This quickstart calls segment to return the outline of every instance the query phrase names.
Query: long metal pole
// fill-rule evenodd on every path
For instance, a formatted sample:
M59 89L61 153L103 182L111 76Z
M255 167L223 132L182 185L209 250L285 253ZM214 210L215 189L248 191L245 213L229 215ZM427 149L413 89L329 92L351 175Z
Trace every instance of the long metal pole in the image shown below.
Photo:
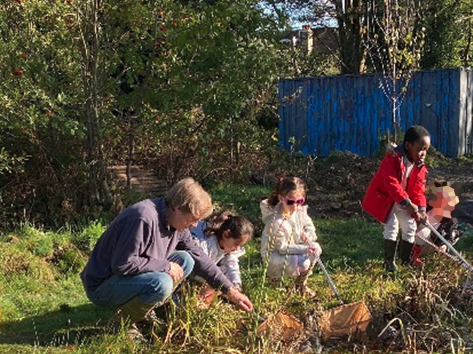
M417 239L418 238L435 249L435 251L444 255L456 262L460 264L467 269L471 271L472 270L468 265L464 263L457 257L450 254L443 250L434 243L432 242L420 235L416 235Z
M468 269L472 272L473 268L449 242L437 231L433 225L431 225L426 219L425 224L442 242L443 242L467 267L468 265Z
M318 265L321 269L325 276L333 292L337 298L340 303L340 305L343 305L344 304L333 282L325 267L320 258L318 256L316 261Z

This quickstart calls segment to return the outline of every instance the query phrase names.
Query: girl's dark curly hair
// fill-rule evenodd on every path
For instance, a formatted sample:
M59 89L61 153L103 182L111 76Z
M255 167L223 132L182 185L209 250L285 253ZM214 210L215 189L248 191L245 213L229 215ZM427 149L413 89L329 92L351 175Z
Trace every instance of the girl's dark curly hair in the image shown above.
M234 239L240 239L244 235L248 235L250 240L252 238L254 232L252 223L247 219L241 216L234 215L229 211L222 211L211 214L206 220L207 226L205 233L208 237L212 234L216 235L217 239L221 239L224 231L229 231L230 237Z

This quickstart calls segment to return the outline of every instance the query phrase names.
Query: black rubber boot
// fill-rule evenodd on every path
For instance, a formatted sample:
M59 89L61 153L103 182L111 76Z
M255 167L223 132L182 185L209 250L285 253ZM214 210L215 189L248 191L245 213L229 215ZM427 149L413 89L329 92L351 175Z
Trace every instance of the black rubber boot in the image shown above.
M400 243L399 252L399 257L403 265L410 265L411 261L411 256L414 244L401 239Z
M396 241L386 240L385 238L384 249L385 253L384 268L387 272L394 272L397 268L395 262L395 258L397 243Z

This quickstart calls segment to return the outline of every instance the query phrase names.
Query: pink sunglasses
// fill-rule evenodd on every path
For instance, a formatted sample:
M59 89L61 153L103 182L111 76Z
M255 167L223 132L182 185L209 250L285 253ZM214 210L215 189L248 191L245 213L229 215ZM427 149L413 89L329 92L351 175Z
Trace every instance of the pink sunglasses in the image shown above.
M299 205L303 205L305 202L305 198L302 198L297 200L293 199L283 198L286 204L287 205L289 206L294 204Z

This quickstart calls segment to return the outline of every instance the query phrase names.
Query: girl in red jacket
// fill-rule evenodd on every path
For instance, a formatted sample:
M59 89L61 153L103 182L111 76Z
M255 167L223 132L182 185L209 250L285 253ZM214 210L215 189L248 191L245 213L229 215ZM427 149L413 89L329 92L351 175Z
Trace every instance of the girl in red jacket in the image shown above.
M399 256L403 264L409 264L416 233L417 225L413 216L418 213L423 220L426 216L426 202L425 189L427 168L425 167L424 162L431 141L429 132L421 126L412 126L405 133L403 144L397 146L392 152L388 151L382 161L378 170L369 185L362 203L362 207L375 218L384 224L384 250L385 254L384 269L389 272L396 271L395 257L399 227L403 233L399 248Z

